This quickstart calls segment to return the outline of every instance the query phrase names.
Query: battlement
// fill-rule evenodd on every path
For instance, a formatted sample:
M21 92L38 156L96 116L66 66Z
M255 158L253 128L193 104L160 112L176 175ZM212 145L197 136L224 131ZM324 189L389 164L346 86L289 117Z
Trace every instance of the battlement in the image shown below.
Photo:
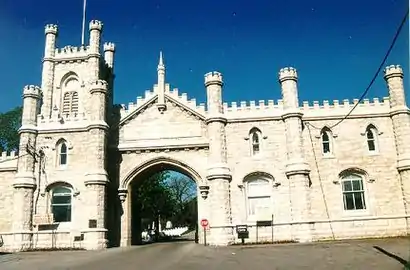
M384 78L387 79L394 77L399 77L403 78L404 75L402 67L399 65L389 65L391 66L387 66L384 70Z
M74 46L68 45L62 48L56 48L55 50L55 54L54 58L57 59L77 58L79 58L86 57L88 54L89 46L80 46L78 47Z
M257 102L253 100L251 101L240 101L238 107L238 102L232 102L229 104L225 102L224 104L223 102L224 111L228 113L230 112L245 111L249 112L250 111L256 111L274 109L272 110L278 109L282 109L283 107L283 102L280 98L275 105L274 100L260 100Z
M90 32L92 30L97 30L102 31L103 25L103 23L101 21L97 20L91 20L89 24L89 28Z
M46 36L48 34L52 34L57 35L58 31L58 26L54 24L47 24L45 27L45 32Z
M40 98L41 94L41 90L40 87L33 85L26 85L23 90L23 97L29 97Z
M103 50L106 51L110 51L114 52L115 50L115 44L111 42L105 42L103 45Z
M0 158L0 162L1 160L2 162L7 160L16 159L18 156L16 151L12 151L8 152L7 151L3 151L1 154Z
M276 100L278 101L270 100L248 101L232 102L229 104L225 102L223 105L225 112L228 118L266 117L277 116L282 116L284 108L283 105L283 99ZM332 103L327 100L321 102L317 101L310 102L308 101L303 101L299 108L303 112L306 117L316 117L339 116L346 115L359 100L357 99L350 100L345 99L341 101L337 100L333 100ZM386 97L381 100L378 98L374 98L370 101L369 99L364 99L357 107L353 114L388 113L390 109L389 97Z
M209 72L205 74L205 85L207 86L213 84L218 84L222 85L223 83L223 77L221 73L216 71L212 71L214 72Z
M281 69L280 70L278 74L279 74L279 82L281 83L286 80L297 80L298 74L296 69L292 67L286 67Z
M91 91L100 90L107 91L108 85L108 83L104 80L100 80L99 78L99 80L91 82L91 83L90 87Z

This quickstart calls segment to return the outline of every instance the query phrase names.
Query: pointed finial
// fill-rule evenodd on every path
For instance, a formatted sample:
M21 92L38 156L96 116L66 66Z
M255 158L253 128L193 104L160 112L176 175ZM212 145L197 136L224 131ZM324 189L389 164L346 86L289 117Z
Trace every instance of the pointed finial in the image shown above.
M165 69L165 67L163 59L163 54L161 50L160 53L160 54L158 66L158 70L161 69Z

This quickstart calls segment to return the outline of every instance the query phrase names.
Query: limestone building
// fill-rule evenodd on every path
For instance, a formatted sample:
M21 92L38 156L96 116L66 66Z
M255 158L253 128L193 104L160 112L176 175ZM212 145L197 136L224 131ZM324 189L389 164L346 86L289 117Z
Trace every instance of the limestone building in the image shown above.
M348 238L394 236L407 234L408 228L410 185L410 133L409 110L405 101L402 69L398 66L389 66L384 70L389 98L362 101L343 123L335 125L344 118L358 101L302 102L298 101L297 72L292 68L281 68L278 76L283 98L277 101L244 102L227 105L222 100L223 78L219 72L206 73L203 90L208 94L206 106L171 88L165 79L165 66L161 55L158 67L158 80L152 89L126 106L113 105L115 44L101 42L102 23L93 19L89 25L89 45L80 47L67 46L57 49L57 25L46 25L45 32L46 41L41 86L26 86L23 91L23 112L19 153L2 153L0 164L0 232L5 244L0 250L20 250L33 248L76 247L91 249L130 245L132 237L132 215L130 191L133 182L143 180L147 174L164 169L178 170L193 178L198 186L198 219L209 219L208 242L212 245L225 245L240 241L235 230L235 225L248 225L250 241L294 241L301 242ZM255 226L266 220L273 221L273 225Z

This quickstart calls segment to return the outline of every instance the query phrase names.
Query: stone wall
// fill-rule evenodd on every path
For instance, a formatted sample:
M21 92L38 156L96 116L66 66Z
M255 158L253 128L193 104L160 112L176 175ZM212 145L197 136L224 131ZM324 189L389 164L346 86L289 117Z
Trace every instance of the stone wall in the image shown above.
M9 169L4 169L3 171L0 167L0 234L3 232L10 232L12 229L12 220L11 218L13 214L13 186L12 186L15 174L15 170Z

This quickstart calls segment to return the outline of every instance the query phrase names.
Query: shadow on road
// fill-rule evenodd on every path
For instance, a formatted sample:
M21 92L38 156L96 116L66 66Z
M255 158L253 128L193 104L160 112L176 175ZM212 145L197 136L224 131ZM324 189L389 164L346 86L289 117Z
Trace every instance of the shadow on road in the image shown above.
M410 262L409 262L402 258L394 254L389 252L382 248L378 246L373 246L373 248L386 255L396 260L402 264L402 265L406 266L405 270L406 269L410 269L408 267L410 267Z
M0 256L3 255L11 254L12 253L6 252L0 252Z

